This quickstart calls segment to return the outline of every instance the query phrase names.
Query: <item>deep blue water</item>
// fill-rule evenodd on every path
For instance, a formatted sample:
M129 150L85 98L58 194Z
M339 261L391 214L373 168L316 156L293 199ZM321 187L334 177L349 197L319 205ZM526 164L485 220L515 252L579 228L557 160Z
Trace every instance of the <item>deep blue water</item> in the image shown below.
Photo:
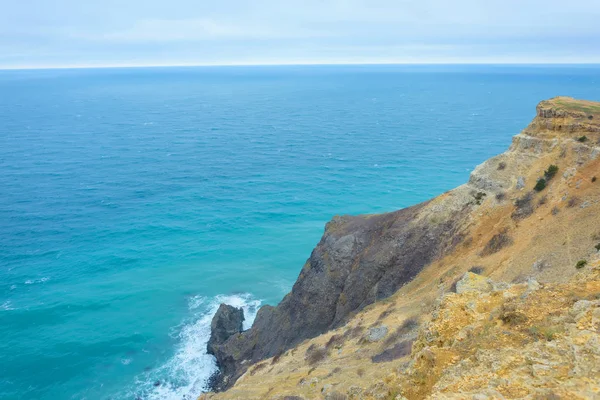
M251 316L259 302L276 304L289 289L332 215L390 211L427 199L465 182L474 166L508 147L512 137L529 123L540 100L562 94L600 101L600 66L306 66L298 67L242 67L0 71L0 399L93 399L174 398L198 395L215 364L204 352L211 314L220 300L243 306Z

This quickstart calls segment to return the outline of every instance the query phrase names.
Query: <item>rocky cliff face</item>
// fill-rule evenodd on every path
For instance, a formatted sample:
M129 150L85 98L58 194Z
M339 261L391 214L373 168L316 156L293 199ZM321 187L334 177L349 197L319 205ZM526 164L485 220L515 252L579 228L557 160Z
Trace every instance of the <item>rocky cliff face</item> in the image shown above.
M371 382L383 379L374 364L389 362L400 368L398 362L417 364L418 360L405 361L425 348L411 345L417 324L429 321L434 299L448 291L459 291L481 282L471 276L457 281L468 269L500 281L521 281L533 278L545 283L565 282L578 272L574 265L580 260L591 260L596 253L594 236L600 244L600 185L594 177L600 173L600 103L557 98L539 103L536 117L524 131L515 137L508 151L483 163L474 170L468 183L427 202L396 212L378 215L337 217L327 224L324 235L304 266L292 290L277 307L262 307L251 329L215 342L212 348L222 372L213 383L218 390L229 388L243 375L237 385L217 398L284 398L283 394L301 394L306 398L320 398L333 388L352 398L373 398L370 393L386 392L369 386L350 389L360 382ZM410 398L424 398L434 390L434 384L422 384L420 391L400 390ZM415 384L419 370L397 374L398 385ZM480 290L505 290L485 280ZM292 387L282 376L295 380ZM270 363L259 361L275 356ZM537 185L544 178L544 187ZM343 371L352 367L352 374Z

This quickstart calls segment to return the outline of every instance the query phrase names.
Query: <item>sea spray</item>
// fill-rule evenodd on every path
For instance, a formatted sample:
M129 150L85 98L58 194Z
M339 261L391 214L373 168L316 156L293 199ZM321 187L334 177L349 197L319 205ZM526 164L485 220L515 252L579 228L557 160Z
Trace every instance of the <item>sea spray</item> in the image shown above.
M253 298L251 294L244 293L231 295L218 295L211 299L200 296L191 297L188 304L192 317L173 330L179 342L174 355L162 365L137 377L135 387L126 397L131 398L132 393L135 398L153 400L169 400L194 399L207 389L208 378L218 370L214 357L207 354L206 349L210 334L210 326L212 319L221 303L225 303L244 310L244 329L248 329L252 324L262 301Z

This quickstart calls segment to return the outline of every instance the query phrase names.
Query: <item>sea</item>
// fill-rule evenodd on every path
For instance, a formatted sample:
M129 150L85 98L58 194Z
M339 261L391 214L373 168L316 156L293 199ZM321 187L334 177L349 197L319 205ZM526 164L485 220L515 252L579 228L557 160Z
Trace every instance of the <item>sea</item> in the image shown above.
M512 138L534 118L536 103L559 94L600 101L600 65L339 65L331 66L262 66L11 70L0 71L0 399L193 399L205 390L207 379L216 369L214 357L205 354L211 319L221 301L244 309L248 329L259 306L278 303L291 288L303 264L322 235L325 223L335 215L387 212L424 201L464 183L475 166L508 148Z

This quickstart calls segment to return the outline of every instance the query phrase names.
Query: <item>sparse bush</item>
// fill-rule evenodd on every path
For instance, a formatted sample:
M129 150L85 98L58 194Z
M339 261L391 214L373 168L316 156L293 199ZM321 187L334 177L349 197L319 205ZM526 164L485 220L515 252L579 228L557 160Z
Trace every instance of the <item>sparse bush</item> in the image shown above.
M254 375L257 372L266 367L266 363L259 363L261 364L256 364L252 370L250 371L250 375Z
M403 323L392 333L387 336L384 342L384 346L388 346L396 342L412 331L416 329L419 325L418 319L415 317L410 317L403 321Z
M273 357L271 365L273 365L277 363L280 359L284 352L283 350L279 350Z
M506 324L513 326L522 324L527 321L527 316L521 312L517 311L515 304L504 304L501 309L500 319Z
M516 200L515 203L516 210L512 213L511 217L515 220L520 220L526 218L531 215L534 211L532 203L533 195L530 191L522 197Z
M344 332L343 337L348 339L352 339L356 338L360 336L364 330L363 326L358 325L358 326L353 327L348 329Z
M596 182L597 178L596 176L593 176L591 180L592 183Z
M559 326L547 326L543 325L541 326L537 325L533 326L529 329L530 334L540 339L544 339L547 341L551 341L555 339L557 334L563 331Z
M305 357L309 365L313 365L325 359L328 353L326 348L312 344L306 351Z
M580 199L576 196L574 196L570 198L567 204L567 207L572 208L576 206L580 203Z
M595 247L596 250L599 251L600 251L600 243L598 243Z
M481 275L483 273L484 269L482 266L474 266L469 269L469 272L479 275Z
M481 253L482 256L487 256L496 253L502 249L512 244L513 242L508 233L507 229L504 230L497 234L493 236L483 249Z
M577 262L575 267L578 269L584 268L587 264L587 261L585 260L580 260Z
M360 377L364 376L364 374L365 372L363 368L359 368L357 371L357 375Z
M584 136L579 137L577 140L577 141L582 143L587 142L588 139L587 136L584 135Z
M538 202L538 204L539 206L544 205L546 204L548 199L547 196L542 196Z
M328 400L347 400L347 396L344 394L337 392L333 392L326 394L325 399Z
M376 363L387 362L392 361L410 354L412 349L413 340L408 340L401 342L388 349L387 349L371 358L372 362Z
M500 162L498 165L498 170L504 170L506 167L506 163L504 162Z
M505 193L504 192L501 192L497 193L495 197L497 201L503 201L505 197Z
M379 321L380 321L389 315L390 315L395 311L394 308L391 307L381 313L377 319Z
M326 344L325 348L328 349L335 348L339 348L344 344L345 340L343 336L341 335L332 335Z
M552 208L551 213L554 216L558 214L560 210L559 209L559 208L555 206L555 207Z
M485 192L478 192L474 194L475 202L477 205L481 205L487 195Z
M546 179L542 178L539 178L534 188L535 191L540 192L546 188L547 184Z
M555 176L559 169L558 166L551 164L548 168L544 173L545 178L549 181L550 180Z

